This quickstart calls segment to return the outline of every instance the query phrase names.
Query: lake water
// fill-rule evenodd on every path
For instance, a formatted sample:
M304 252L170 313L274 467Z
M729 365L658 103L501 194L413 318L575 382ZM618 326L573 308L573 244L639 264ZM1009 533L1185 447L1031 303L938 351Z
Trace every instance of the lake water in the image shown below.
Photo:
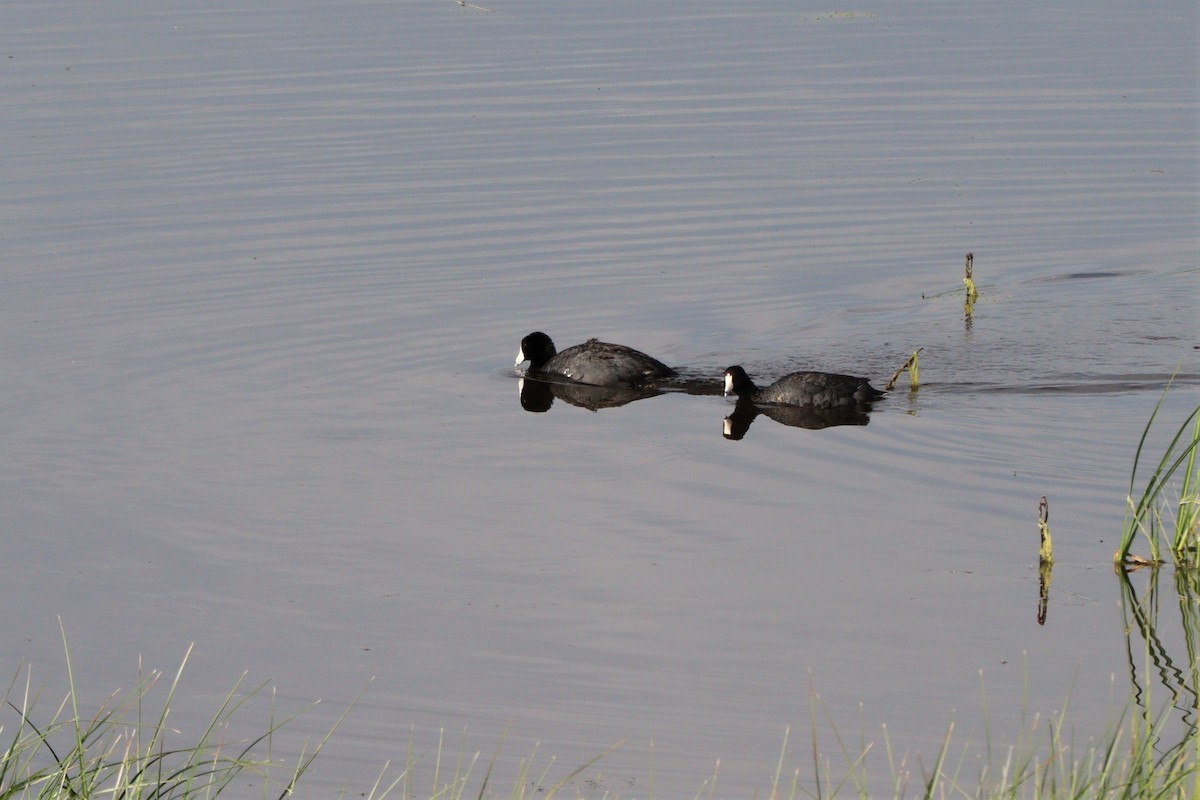
M178 696L176 725L212 713L239 676L272 681L285 712L323 701L288 728L275 754L297 753L305 736L318 736L371 680L369 689L301 785L303 797L367 791L387 759L403 760L411 739L428 784L439 730L484 758L503 743L494 781L503 794L536 742L554 780L623 739L625 744L579 777L579 790L619 796L694 796L720 759L717 797L768 790L788 725L790 765L811 783L810 711L825 709L844 737L881 742L928 763L951 720L960 745L1016 741L1024 716L1056 713L1068 696L1077 737L1099 736L1130 693L1120 585L1111 571L1132 459L1147 417L1177 367L1153 450L1200 396L1196 8L1194 3L789 5L481 2L488 11L451 1L204 5L8 1L0 8L0 606L6 609L0 675L29 667L54 700L66 689L59 616L69 642L83 708L93 708L145 665L171 671L192 642L196 645ZM557 400L544 414L524 411L512 362L521 336L543 329L562 347L591 337L627 343L713 383L734 362L765 380L799 368L852 372L881 383L921 347L920 389L903 384L875 407L868 424L809 430L758 417L738 441L722 435L733 405L723 397L672 393L594 412ZM1038 624L1037 498L1047 495L1057 557L1045 625ZM963 254L971 251L981 298L963 312ZM836 743L823 722L821 749L836 759ZM888 780L881 743L868 764Z

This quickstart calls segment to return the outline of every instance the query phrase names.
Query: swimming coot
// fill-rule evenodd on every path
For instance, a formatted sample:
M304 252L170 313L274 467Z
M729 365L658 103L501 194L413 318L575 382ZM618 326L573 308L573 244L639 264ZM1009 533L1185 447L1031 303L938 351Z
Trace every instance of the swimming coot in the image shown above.
M741 366L731 366L725 372L725 395L736 394L740 399L760 403L796 406L809 406L817 409L849 406L869 403L885 393L870 386L868 379L838 374L814 372L799 372L786 375L763 389L759 389Z
M607 343L593 339L558 352L549 336L541 332L534 332L523 338L516 360L516 366L528 360L530 374L545 373L589 385L619 387L636 387L651 383L656 379L676 376L676 372L661 362L641 352L622 345Z

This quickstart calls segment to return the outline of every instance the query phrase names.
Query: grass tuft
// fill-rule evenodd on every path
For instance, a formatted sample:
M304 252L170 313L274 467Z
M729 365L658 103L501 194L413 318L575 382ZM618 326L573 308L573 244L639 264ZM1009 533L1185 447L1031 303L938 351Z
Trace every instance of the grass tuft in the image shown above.
M125 695L111 695L89 719L81 714L67 638L60 619L68 686L66 695L45 721L34 721L39 692L33 692L31 672L27 669L22 683L19 671L4 694L2 707L17 714L0 756L0 799L33 798L40 800L88 800L101 797L122 800L169 800L173 798L212 798L224 792L236 778L247 772L261 777L264 796L288 797L345 715L338 719L323 739L280 778L281 766L270 757L273 734L296 717L295 713L277 722L273 713L267 731L247 741L228 737L234 715L252 698L261 695L267 684L244 691L245 674L234 684L194 745L177 746L169 740L168 714L192 650L189 646L167 688L160 713L147 719L146 700L163 676L159 671L144 672L139 662L137 686Z
M799 787L794 779L790 796L779 794L779 770L769 796L774 798L803 796L828 800L848 795L863 798L973 798L977 800L1004 800L1024 798L1087 800L1116 800L1126 798L1156 798L1176 800L1200 796L1199 740L1194 725L1177 745L1163 747L1171 738L1167 729L1168 708L1155 720L1139 714L1125 716L1104 736L1079 744L1065 724L1067 709L1066 703L1050 720L1035 714L1013 746L993 751L990 732L983 752L967 743L954 744L954 722L950 723L930 765L920 767L921 780L915 795L909 792L910 769L907 755L896 761L885 727L883 737L891 781L879 773L869 785L863 772L868 746L853 758L842 748L845 763L837 769L854 779L831 780L831 761L820 753L814 734L813 753L814 772L808 787ZM978 772L972 774L967 765L978 759ZM833 731L841 746L841 736Z
M1200 464L1197 460L1197 451L1200 447L1200 405L1196 406L1180 425L1141 492L1136 489L1142 454L1153 423L1170 388L1170 382L1155 407L1143 431L1135 455L1120 546L1114 555L1114 563L1138 565L1162 563L1163 544L1178 567L1196 568L1200 563ZM1148 561L1129 554L1138 532L1145 536L1150 554ZM1178 476L1178 500L1173 503L1172 481Z

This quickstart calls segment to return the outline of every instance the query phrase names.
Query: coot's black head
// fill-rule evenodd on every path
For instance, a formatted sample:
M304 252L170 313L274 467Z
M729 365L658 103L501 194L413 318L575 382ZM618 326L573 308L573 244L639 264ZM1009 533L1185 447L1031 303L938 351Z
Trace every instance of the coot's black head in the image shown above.
M724 373L724 395L736 394L740 397L747 397L753 395L758 389L741 366L730 366Z
M556 348L549 336L539 331L527 335L521 342L519 351L514 366L519 365L525 361L529 361L531 370L538 370L557 353Z

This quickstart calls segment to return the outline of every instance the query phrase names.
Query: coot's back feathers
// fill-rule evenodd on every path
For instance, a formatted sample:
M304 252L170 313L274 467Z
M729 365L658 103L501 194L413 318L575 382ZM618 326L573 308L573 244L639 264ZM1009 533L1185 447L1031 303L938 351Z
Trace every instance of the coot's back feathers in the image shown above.
M589 385L619 387L636 387L653 383L656 379L673 377L678 373L661 362L635 349L622 345L603 342L593 338L584 343L570 347L558 352L549 336L541 332L534 332L523 338L516 360L517 365L528 360L530 374L542 373Z
M725 372L725 395L736 394L741 399L758 403L797 406L809 406L819 409L866 404L882 396L883 392L871 386L866 378L831 373L811 372L799 372L790 374L761 389L756 386L741 366L731 366Z

